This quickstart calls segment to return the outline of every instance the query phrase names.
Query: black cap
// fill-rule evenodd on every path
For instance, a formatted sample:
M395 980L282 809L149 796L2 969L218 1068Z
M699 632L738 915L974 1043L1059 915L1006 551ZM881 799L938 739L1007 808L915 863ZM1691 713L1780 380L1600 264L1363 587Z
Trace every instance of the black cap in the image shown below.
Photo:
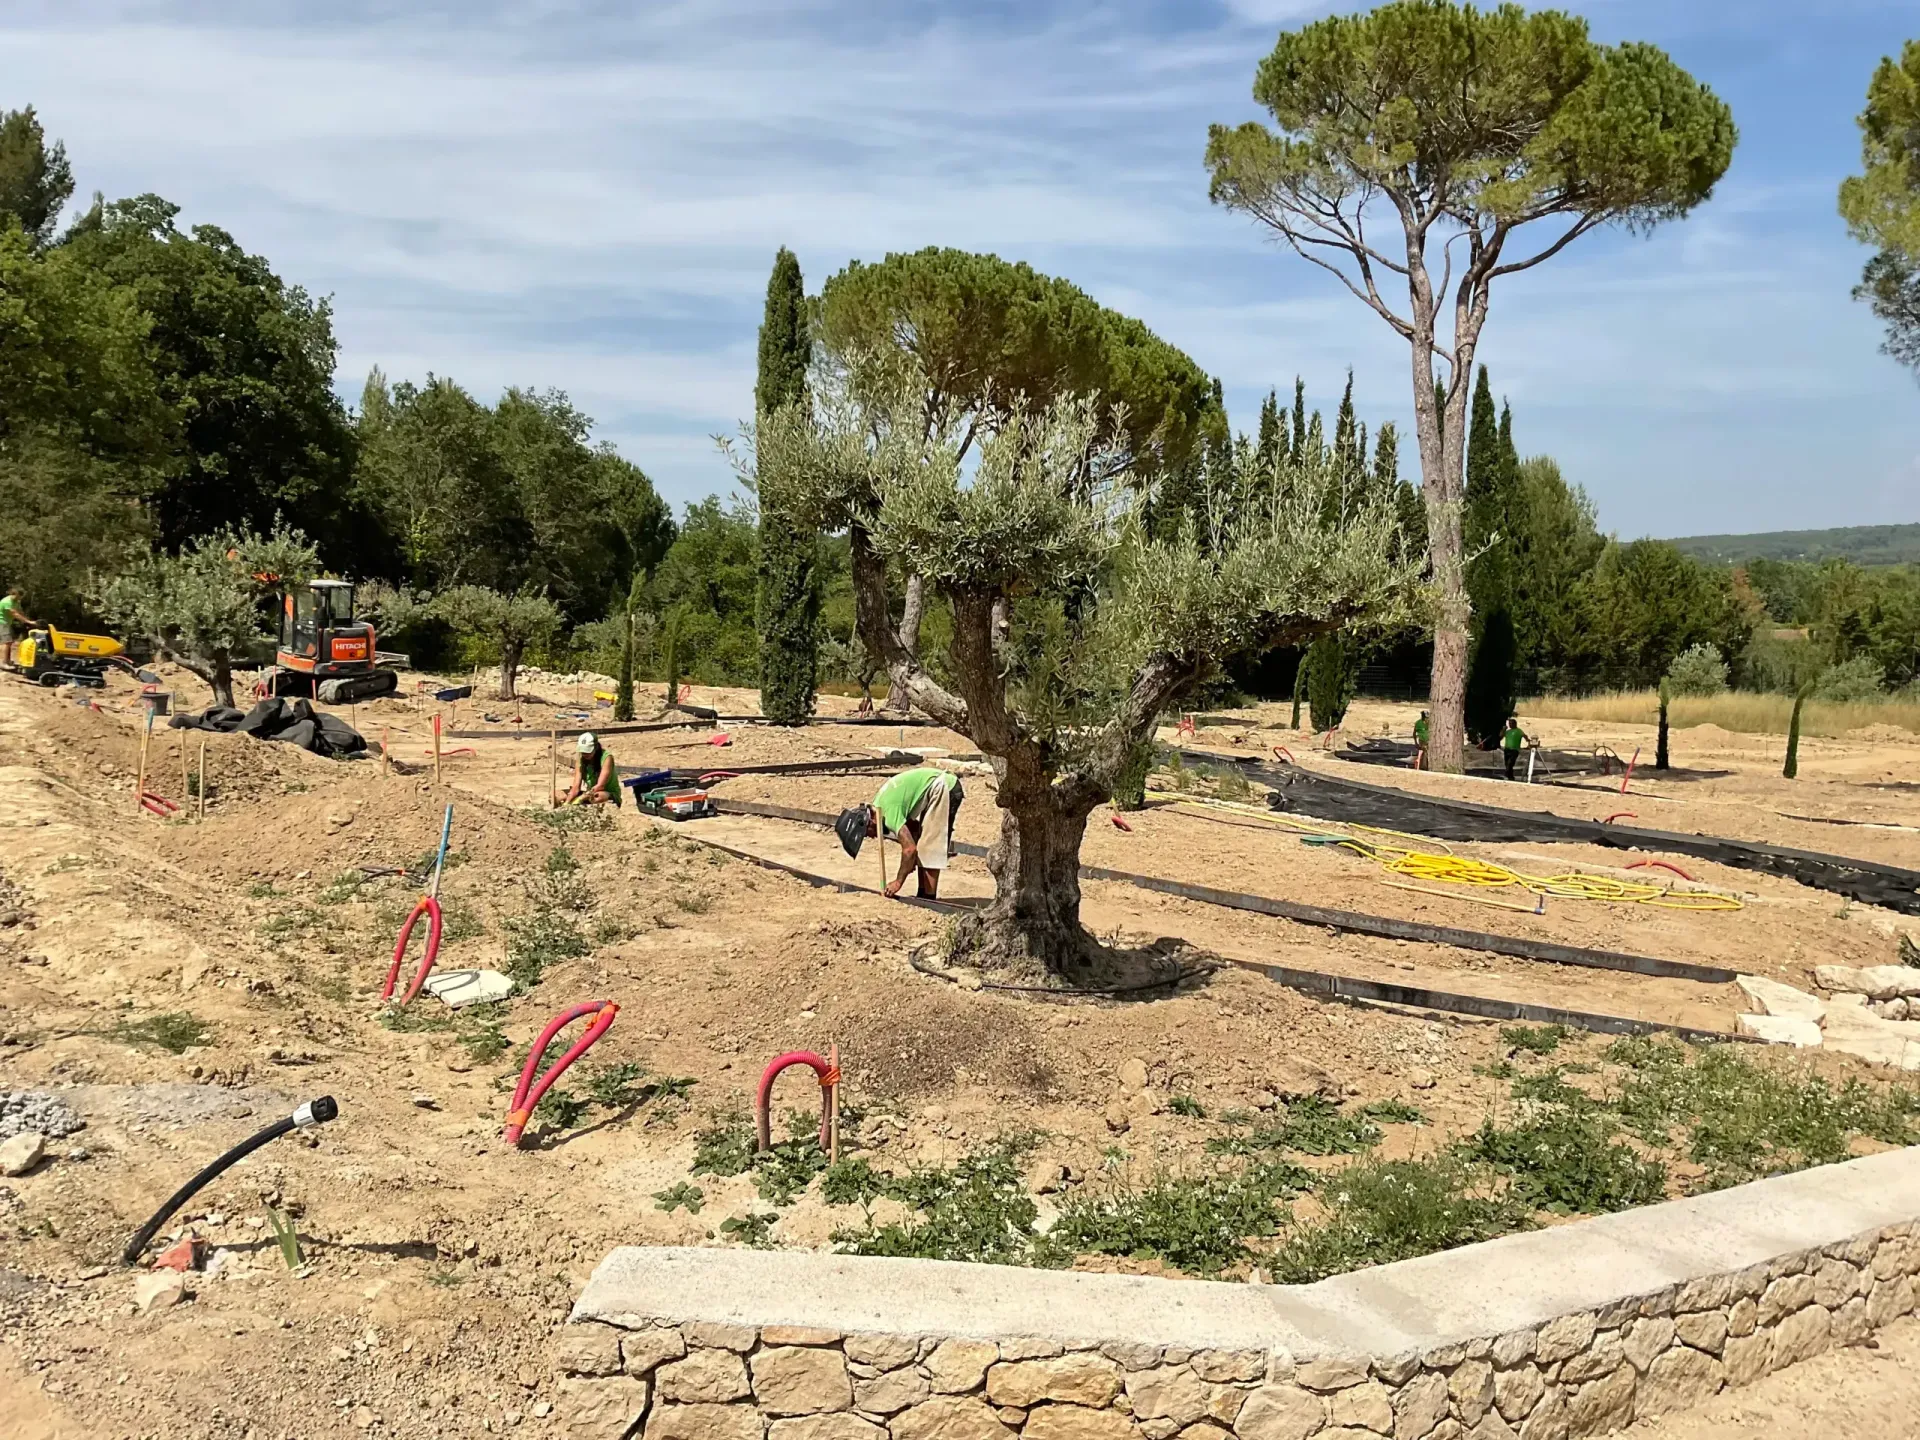
M834 828L846 853L851 857L857 858L869 827L869 807L863 804L844 809L836 820Z

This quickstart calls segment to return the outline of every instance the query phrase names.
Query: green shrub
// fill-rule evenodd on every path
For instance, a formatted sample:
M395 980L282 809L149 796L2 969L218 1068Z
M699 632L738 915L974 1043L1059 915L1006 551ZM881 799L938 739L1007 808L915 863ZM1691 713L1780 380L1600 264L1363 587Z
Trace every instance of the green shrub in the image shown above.
M1515 1050L1522 1050L1541 1055L1552 1054L1565 1039L1568 1033L1565 1026L1553 1025L1534 1027L1524 1025L1502 1026L1500 1033L1502 1040Z
M1101 1193L1073 1195L1044 1239L1044 1252L1059 1265L1069 1263L1078 1254L1100 1254L1162 1260L1192 1274L1211 1275L1253 1257L1245 1241L1276 1234L1283 1220L1277 1202L1311 1188L1313 1175L1294 1164L1270 1161L1250 1166L1240 1173L1182 1177L1161 1176L1142 1188L1118 1187Z
M1360 1153L1378 1143L1383 1134L1369 1118L1345 1114L1334 1104L1317 1096L1302 1096L1287 1101L1273 1119L1243 1134L1232 1134L1209 1141L1207 1149L1218 1154L1255 1155L1265 1152L1288 1151L1317 1156Z
M844 1253L1004 1264L1032 1264L1038 1208L1027 1192L1019 1162L1032 1143L1027 1138L1007 1138L950 1166L920 1168L885 1182L884 1193L916 1210L916 1216L882 1226L836 1232L834 1238Z
M1644 1159L1620 1139L1618 1123L1597 1109L1549 1106L1517 1125L1498 1128L1490 1117L1462 1147L1463 1154L1484 1162L1509 1179L1508 1198L1532 1209L1569 1213L1607 1213L1663 1200L1668 1170L1660 1161Z
M183 1053L186 1049L211 1043L211 1033L205 1023L188 1012L166 1012L136 1020L121 1020L106 1032L106 1038L129 1044L151 1045L174 1054Z
M1814 687L1814 697L1828 702L1855 703L1884 698L1884 669L1869 656L1859 655L1838 664L1830 666L1822 672Z
M1729 668L1718 648L1710 643L1700 643L1692 646L1675 657L1667 669L1666 679L1672 694L1679 696L1710 696L1724 693L1728 687Z

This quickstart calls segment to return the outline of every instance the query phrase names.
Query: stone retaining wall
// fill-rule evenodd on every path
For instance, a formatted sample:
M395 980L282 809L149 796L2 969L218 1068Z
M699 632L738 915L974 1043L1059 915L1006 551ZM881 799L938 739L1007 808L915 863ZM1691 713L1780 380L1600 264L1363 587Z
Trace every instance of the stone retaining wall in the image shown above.
M1573 1440L1693 1403L1839 1345L1854 1345L1914 1307L1920 1244L1920 1151L1904 1151L1291 1288L779 1252L627 1248L603 1261L554 1343L562 1427L585 1440L1100 1440Z

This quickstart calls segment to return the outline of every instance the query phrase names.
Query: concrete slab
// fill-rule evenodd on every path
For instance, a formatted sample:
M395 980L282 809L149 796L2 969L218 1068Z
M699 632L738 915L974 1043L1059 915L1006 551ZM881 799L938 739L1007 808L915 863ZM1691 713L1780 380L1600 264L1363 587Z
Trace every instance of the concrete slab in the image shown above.
M1737 1017L1739 1032L1774 1043L1793 1045L1806 1048L1820 1047L1823 1042L1823 1033L1818 1021L1793 1016L1743 1014Z
M1788 1017L1817 1023L1825 1016L1828 1006L1820 997L1767 977L1740 975L1735 981L1765 1016Z
M1909 1070L1920 1070L1920 1023L1888 1020L1874 1015L1862 1005L1832 1005L1823 1024L1824 1045L1828 1048L1856 1055L1871 1062Z
M1920 1216L1920 1149L1891 1152L1692 1198L1501 1239L1299 1287L1239 1285L1104 1274L1064 1273L947 1262L722 1249L622 1247L600 1263L575 1306L573 1318L636 1325L655 1319L993 1339L1027 1335L1056 1341L1287 1350L1297 1356L1418 1352L1542 1324L1551 1319L1854 1237Z
M458 1009L475 1004L503 1000L515 992L515 982L505 974L489 969L462 969L436 972L428 977L423 988L451 1008Z

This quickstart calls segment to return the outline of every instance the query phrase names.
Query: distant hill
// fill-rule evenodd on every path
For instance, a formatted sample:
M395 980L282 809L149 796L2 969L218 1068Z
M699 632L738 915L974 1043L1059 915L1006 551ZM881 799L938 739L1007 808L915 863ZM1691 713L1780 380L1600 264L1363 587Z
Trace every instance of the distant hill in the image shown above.
M1733 563L1754 559L1821 561L1830 558L1846 559L1862 565L1920 564L1920 524L1902 524L1734 535L1712 535L1678 538L1671 542L1681 550L1706 562Z

